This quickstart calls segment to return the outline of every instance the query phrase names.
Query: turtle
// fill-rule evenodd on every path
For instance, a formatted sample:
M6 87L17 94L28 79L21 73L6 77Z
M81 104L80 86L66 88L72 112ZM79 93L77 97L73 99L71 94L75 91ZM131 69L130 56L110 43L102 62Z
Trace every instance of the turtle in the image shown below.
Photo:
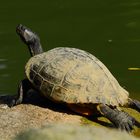
M31 57L26 64L25 69L26 78L23 79L19 84L18 93L15 97L10 104L11 107L22 103L25 98L29 90L32 89L36 91L45 98L59 104L65 105L75 112L82 115L92 116L97 115L105 117L112 122L116 128L130 132L137 123L138 121L133 117L121 109L122 106L132 108L140 112L140 101L136 100L129 97L129 92L120 85L119 83L105 65L96 57L90 53L86 51L77 48L67 47L57 47L50 50L44 52L40 42L39 36L29 28L21 24L19 24L16 28L17 33L21 39L28 47Z

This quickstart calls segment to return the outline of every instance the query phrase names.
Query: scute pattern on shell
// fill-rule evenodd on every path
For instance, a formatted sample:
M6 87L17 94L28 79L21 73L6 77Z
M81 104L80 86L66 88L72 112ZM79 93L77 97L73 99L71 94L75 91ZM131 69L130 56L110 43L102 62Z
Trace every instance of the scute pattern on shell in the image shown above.
M44 53L35 56L30 59L27 63L25 69L26 74L28 79L32 82L35 87L41 91L44 95L52 100L57 102L74 103L102 103L110 105L118 106L119 105L123 105L127 103L128 97L128 92L120 86L116 79L113 76L103 63L96 58L96 57L89 53L85 51L79 49L71 48L67 48L59 47L61 48L56 48Z

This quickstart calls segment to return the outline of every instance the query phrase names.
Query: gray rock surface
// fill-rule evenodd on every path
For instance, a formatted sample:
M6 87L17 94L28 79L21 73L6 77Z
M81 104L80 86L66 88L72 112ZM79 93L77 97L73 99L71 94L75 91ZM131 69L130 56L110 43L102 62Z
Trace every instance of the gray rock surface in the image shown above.
M45 101L45 103L43 103L44 101L38 97L35 99L36 103L34 102L32 102L34 98L33 97L31 101L29 105L27 100L26 103L27 104L23 104L15 106L11 108L10 108L5 104L4 103L8 102L9 98L8 96L4 97L0 97L0 140L10 140L14 137L21 132L25 132L24 131L29 129L30 128L39 128L47 124L52 123L58 122L67 123L80 123L81 121L81 117L77 115L71 114L70 115L68 110L66 114L65 107L64 109L61 105L53 104L50 102ZM43 104L43 106L41 108L40 103L41 101ZM36 104L35 105L31 104L32 103Z
M27 131L32 128L36 129L35 130L31 130L23 135L21 135L16 139L20 139L23 140L25 137L25 140L31 140L31 138L34 140L39 140L43 140L43 138L47 140L46 137L50 140L54 139L57 140L61 139L61 140L65 139L66 140L72 139L76 139L80 138L82 140L86 136L86 140L90 140L94 135L94 138L105 139L112 139L113 138L118 140L123 138L127 138L127 139L131 138L131 140L135 139L134 137L125 133L121 133L117 130L115 131L111 131L111 129L106 129L107 126L112 128L113 126L112 124L105 121L100 124L99 123L100 121L97 122L93 121L86 122L87 120L83 120L83 117L78 115L74 114L68 108L61 105L50 102L50 101L38 96L38 94L28 94L29 97L24 101L24 104L18 105L11 108L9 108L6 104L10 103L8 102L14 97L8 96L0 96L0 140L9 140L13 139L22 132ZM90 124L95 127L80 127L79 124L87 124L85 123L90 123ZM54 123L59 123L59 124L55 126ZM65 126L64 124L70 124ZM54 125L50 125L48 124L53 124ZM39 134L39 139L38 137ZM68 137L67 139L65 138Z
M111 130L104 128L105 129L101 128L92 126L86 126L62 124L50 124L52 125L47 125L46 127L39 129L33 129L23 133L16 137L15 140L138 140L138 138L136 138L128 134L128 133L116 131L115 130Z

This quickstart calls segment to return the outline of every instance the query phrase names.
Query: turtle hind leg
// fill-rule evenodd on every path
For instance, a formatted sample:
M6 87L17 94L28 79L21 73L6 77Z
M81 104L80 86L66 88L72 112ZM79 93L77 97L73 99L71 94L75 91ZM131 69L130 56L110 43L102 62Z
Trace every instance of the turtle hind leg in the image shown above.
M133 128L133 127L135 124L136 120L128 114L125 112L120 111L116 109L113 109L106 105L102 104L101 104L97 106L98 111L105 117L111 121L115 126L116 127L122 130L124 130L128 132L130 132Z
M31 89L31 84L28 79L25 79L21 81L18 86L18 94L14 96L14 98L9 102L8 106L11 107L16 105L21 104L26 96L27 92Z
M129 98L128 103L128 107L132 108L138 111L139 113L140 111L140 101Z

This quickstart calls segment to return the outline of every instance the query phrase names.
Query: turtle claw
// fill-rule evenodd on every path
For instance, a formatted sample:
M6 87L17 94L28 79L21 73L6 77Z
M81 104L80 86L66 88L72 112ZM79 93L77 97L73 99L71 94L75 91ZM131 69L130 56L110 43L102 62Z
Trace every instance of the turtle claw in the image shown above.
M22 101L19 99L13 98L8 104L9 107L11 107L15 106L19 104L21 104Z
M128 132L129 133L133 130L133 126L130 126L130 125L126 123L127 124L123 124L119 125L118 129L119 127L119 130Z
M14 99L12 99L8 104L9 107L12 107L16 105L16 100Z
M123 131L131 132L131 129L132 131L134 124L135 126L137 121L127 113L122 111L117 110L117 109L115 110L106 105L103 105L103 104L99 106L100 108L100 110L99 111L114 124L116 128L117 128Z
M14 106L22 103L23 101L23 97L28 90L29 88L30 90L30 85L29 87L30 84L28 80L26 79L22 80L19 84L18 89L18 94L17 95L13 95L15 96L9 101L8 105L9 107L13 107Z
M134 126L136 121L133 117L129 116L130 115L125 112L120 112L120 110L118 116L116 116L116 119L114 121L114 125L118 128L123 131L131 132L133 130L133 126Z

